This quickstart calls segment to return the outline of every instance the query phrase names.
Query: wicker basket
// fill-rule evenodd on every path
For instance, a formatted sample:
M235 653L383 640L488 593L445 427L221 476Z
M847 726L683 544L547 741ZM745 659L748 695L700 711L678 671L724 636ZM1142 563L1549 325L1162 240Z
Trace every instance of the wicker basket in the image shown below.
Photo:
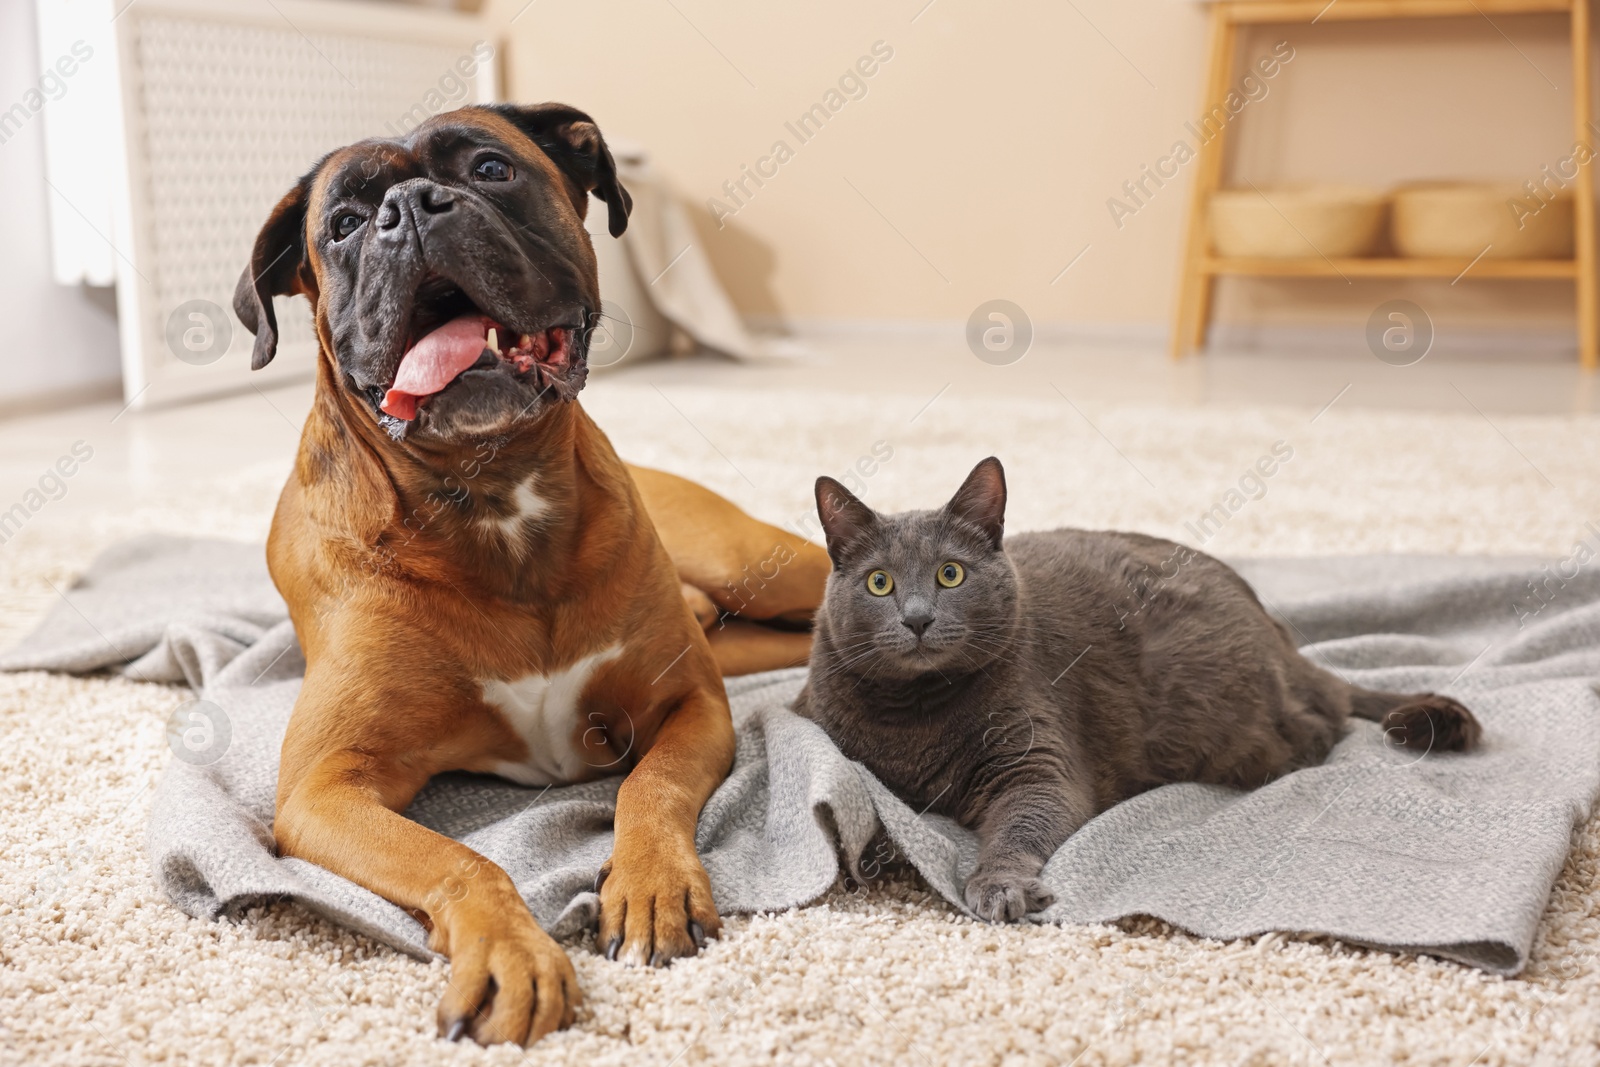
M1517 259L1536 258L1571 258L1574 251L1574 197L1568 192L1546 197L1543 205L1519 186L1508 184L1457 183L1420 183L1401 187L1395 192L1392 229L1394 243L1400 255L1412 257L1485 258Z
M1355 186L1312 185L1266 189L1227 189L1214 193L1210 205L1210 226L1215 252L1226 257L1300 258L1316 256L1339 258L1372 255L1383 235L1388 199L1381 191Z

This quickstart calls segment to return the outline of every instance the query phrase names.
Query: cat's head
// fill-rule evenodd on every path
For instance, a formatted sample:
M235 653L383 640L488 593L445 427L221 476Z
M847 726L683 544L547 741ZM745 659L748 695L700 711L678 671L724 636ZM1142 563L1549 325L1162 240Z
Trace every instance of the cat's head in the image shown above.
M976 465L954 497L941 509L886 515L877 513L832 478L820 477L816 484L817 506L833 565L823 608L831 640L844 661L881 678L907 678L935 671L966 673L1009 653L1016 619L1017 576L1002 546L1006 489L1001 463L992 456Z

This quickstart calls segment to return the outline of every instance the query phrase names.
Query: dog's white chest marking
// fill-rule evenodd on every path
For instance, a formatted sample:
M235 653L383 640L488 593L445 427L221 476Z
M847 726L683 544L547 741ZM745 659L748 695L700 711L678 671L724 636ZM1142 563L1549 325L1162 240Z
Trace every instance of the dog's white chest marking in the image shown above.
M482 521L508 539L514 539L520 534L524 523L544 518L550 510L551 503L538 495L535 486L536 476L531 475L512 489L508 503L509 507L508 513L485 515Z
M548 785L572 782L584 777L587 767L577 739L582 735L577 728L582 694L597 667L622 655L622 644L615 644L584 657L566 668L548 675L527 675L512 681L488 680L480 682L484 701L499 710L508 724L525 742L529 753L523 762L495 761L492 772L523 785Z

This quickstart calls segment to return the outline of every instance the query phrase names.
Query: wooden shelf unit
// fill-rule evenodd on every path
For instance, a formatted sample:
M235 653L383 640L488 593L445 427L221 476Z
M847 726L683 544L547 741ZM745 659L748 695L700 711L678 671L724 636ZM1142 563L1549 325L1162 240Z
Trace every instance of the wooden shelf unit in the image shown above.
M1585 370L1600 367L1600 294L1597 289L1594 187L1592 164L1580 166L1575 180L1575 258L1565 260L1354 258L1307 257L1287 259L1217 256L1210 251L1209 202L1221 185L1229 124L1200 147L1196 179L1192 190L1172 344L1174 359L1203 347L1211 317L1215 280L1218 276L1387 278L1437 277L1463 281L1490 279L1571 279L1575 284L1580 358ZM1202 113L1224 102L1234 77L1240 28L1263 24L1557 13L1571 16L1575 136L1590 144L1590 0L1331 0L1216 0L1211 6L1207 72Z
M1407 258L1266 258L1209 256L1202 262L1202 270L1211 275L1276 275L1294 277L1434 277L1452 278L1571 279L1577 276L1577 261L1573 259L1539 260L1494 259L1484 258L1475 262L1469 259Z

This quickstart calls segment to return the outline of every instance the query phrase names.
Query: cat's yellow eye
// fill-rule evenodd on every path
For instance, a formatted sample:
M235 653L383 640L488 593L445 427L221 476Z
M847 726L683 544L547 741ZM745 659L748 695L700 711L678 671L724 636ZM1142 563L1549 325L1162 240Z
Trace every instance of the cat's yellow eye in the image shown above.
M874 596L885 596L892 592L894 585L893 579L885 570L875 570L867 576L867 587Z
M951 561L943 564L939 569L937 575L938 581L941 586L948 588L956 587L964 581L965 575L964 568L958 563Z

